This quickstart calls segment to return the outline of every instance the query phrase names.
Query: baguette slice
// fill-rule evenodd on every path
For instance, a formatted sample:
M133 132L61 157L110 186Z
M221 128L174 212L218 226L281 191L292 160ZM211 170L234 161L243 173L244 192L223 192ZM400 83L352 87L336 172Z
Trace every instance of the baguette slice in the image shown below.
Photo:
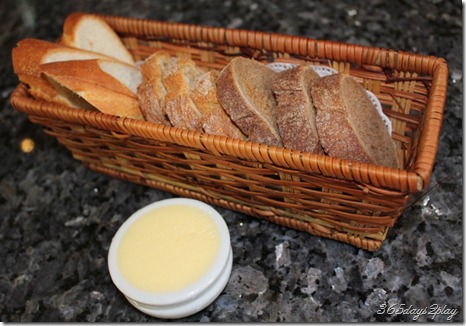
M310 83L313 79L320 78L311 65L302 64L290 69L285 70L279 73L274 83L272 88L277 101L277 124L284 147L314 153L323 154L323 150L318 137L315 118L316 114L311 98L310 91Z
M374 107L365 89L351 76L344 74L336 74L313 80L310 87L313 102L317 110L316 124L322 146L327 155L359 162L368 163L395 168L399 167L394 143L390 136L382 119Z
M136 85L138 84L138 69L133 66L114 60L93 59L91 60L79 60L56 62L41 65L40 68L44 75L58 85L67 89L75 94L103 113L136 119L144 120L135 92Z
M142 76L142 81L137 90L138 98L142 111L147 121L170 126L171 124L165 112L165 98L167 91L162 79L163 73L165 71L170 67L176 64L177 59L170 56L166 51L158 51L153 54L144 60L140 67Z
M99 53L77 49L56 43L32 38L20 40L17 45L12 51L12 61L14 71L20 81L28 85L31 96L48 101L62 104L73 107L82 106L81 104L77 104L76 98L69 93L61 91L57 92L57 88L50 84L41 74L40 65L53 62L73 60L102 59L112 59L109 57Z
M166 113L171 123L174 127L197 131L202 131L202 114L190 97L190 90L195 80L206 71L200 68L191 60L183 57L184 58L178 58L162 72L162 79L167 91L165 99L165 104Z
M229 62L221 71L217 80L218 99L233 121L251 141L272 145L281 146L282 143L276 122L276 117L275 113L276 103L272 90L272 85L277 73L273 71L263 64L257 61L240 57L236 57Z
M207 134L218 135L239 139L245 139L244 135L238 127L233 123L228 115L218 101L216 83L219 72L217 71L209 71L196 79L191 85L190 96L193 101L202 114L202 128Z
M63 27L63 32L61 40L62 43L68 46L90 51L101 53L115 58L129 64L135 64L134 59L117 34L105 20L95 15L83 13L71 13L65 20Z

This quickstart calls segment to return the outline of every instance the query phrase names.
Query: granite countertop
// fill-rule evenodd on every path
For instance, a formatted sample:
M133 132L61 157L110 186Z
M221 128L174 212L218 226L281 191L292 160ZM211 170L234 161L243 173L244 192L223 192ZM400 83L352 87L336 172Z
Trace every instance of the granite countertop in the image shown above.
M12 71L11 50L18 40L27 37L55 40L59 37L61 25L67 14L76 11L107 13L135 17L277 32L366 45L371 45L443 57L449 64L448 94L437 157L430 186L416 197L411 206L405 211L379 251L372 253L330 240L315 237L225 209L219 209L230 229L234 259L231 277L225 289L215 302L202 311L181 321L243 322L410 321L463 321L462 257L463 252L462 139L463 104L462 57L462 8L459 1L429 0L418 2L400 1L282 1L278 0L202 1L161 0L156 1L23 0L0 2L0 53L1 57L0 94L0 261L0 313L2 322L157 321L133 308L113 284L108 273L106 258L111 238L123 221L135 210L156 200L173 197L169 193L117 180L88 170L75 160L56 140L11 107L8 98L18 82ZM21 142L29 137L36 144L32 152L21 151Z

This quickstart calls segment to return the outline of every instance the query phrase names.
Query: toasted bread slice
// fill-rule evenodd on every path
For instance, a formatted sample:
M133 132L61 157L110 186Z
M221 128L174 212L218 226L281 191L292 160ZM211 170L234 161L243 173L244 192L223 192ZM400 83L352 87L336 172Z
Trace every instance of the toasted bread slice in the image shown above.
M191 86L190 95L193 101L202 114L202 127L204 132L215 135L219 135L239 139L245 139L244 135L241 131L232 121L218 101L216 83L218 75L218 71L213 70L205 73L198 77Z
M240 57L236 57L229 62L221 71L217 80L217 92L219 101L234 122L251 141L272 145L281 146L282 143L276 121L276 102L272 90L272 85L277 73L273 71L260 62L250 59Z
M395 168L399 167L394 143L381 117L375 108L366 91L354 78L346 74L336 74L313 80L310 88L313 102L317 111L316 118L316 125L320 140L325 152L331 156L358 162L369 163Z
M202 75L205 71L197 66L192 60L185 58L179 58L163 71L163 83L167 91L165 99L166 108L166 113L172 125L178 128L201 131L202 129L202 114L193 101L190 96L190 89L197 78Z
M147 121L170 126L171 124L165 111L165 98L167 91L162 79L163 77L163 72L176 63L177 59L170 56L166 51L158 51L153 54L144 60L140 67L142 76L142 81L137 90L138 98L142 111Z
M303 64L280 72L273 84L272 88L277 101L277 124L284 147L314 153L323 153L322 147L320 143L317 131L315 119L316 113L310 95L310 83L312 79L320 78L311 65L307 65Z

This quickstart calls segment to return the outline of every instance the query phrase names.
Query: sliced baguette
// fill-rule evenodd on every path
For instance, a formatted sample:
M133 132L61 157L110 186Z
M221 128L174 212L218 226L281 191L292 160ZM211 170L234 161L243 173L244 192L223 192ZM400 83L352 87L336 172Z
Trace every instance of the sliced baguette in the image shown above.
M241 131L232 121L220 104L217 97L217 92L216 83L218 75L218 71L209 71L198 77L191 85L190 96L197 108L201 111L202 117L202 127L203 131L209 134L218 135L239 139L245 139L244 135Z
M202 75L205 71L197 66L192 60L185 58L179 58L162 72L162 79L167 91L165 99L165 105L166 113L171 123L174 127L198 131L202 131L202 114L193 101L190 96L190 92L191 86L198 77Z
M272 88L277 101L277 124L284 147L314 153L323 153L322 147L320 143L317 131L315 118L316 114L310 95L310 83L313 79L320 78L311 65L302 64L290 69L280 72L273 84Z
M170 126L171 124L165 111L165 98L167 91L162 79L163 73L165 71L171 66L175 65L177 60L176 58L172 57L165 51L158 51L153 54L144 60L140 67L142 76L142 80L137 90L138 98L142 111L147 121Z
M101 53L115 58L129 64L135 64L134 59L117 34L105 20L95 15L84 13L73 13L68 15L63 24L63 32L61 40L62 43L68 46L90 51Z
M369 163L395 168L399 167L394 143L390 136L382 119L374 107L365 89L353 78L346 74L336 74L313 80L310 88L313 102L317 111L316 124L321 143L326 153L331 156L358 162Z
M272 90L272 85L277 73L273 71L260 62L250 59L240 57L236 57L229 62L222 70L219 75L217 81L218 98L222 106L227 112L234 122L251 141L272 145L281 146L282 143L276 122L276 117L275 113L276 103Z
M45 76L61 87L64 87L80 97L97 109L104 113L123 117L127 117L135 119L144 120L139 105L134 89L138 83L138 75L139 71L133 66L114 60L93 59L89 60L75 60L49 63L41 65L40 69Z
M109 57L99 53L77 49L56 43L32 38L20 40L17 45L12 51L12 61L14 71L20 81L28 85L31 95L37 98L74 107L81 106L73 95L66 92L57 92L57 88L50 84L41 74L40 65L53 62L73 60L102 59L112 59Z

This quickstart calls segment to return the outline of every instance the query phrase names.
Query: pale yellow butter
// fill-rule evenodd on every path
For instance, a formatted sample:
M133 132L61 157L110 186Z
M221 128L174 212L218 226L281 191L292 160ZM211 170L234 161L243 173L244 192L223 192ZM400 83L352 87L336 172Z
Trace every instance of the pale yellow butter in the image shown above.
M132 285L140 290L157 293L163 293L180 290L200 279L212 265L219 253L220 245L220 236L217 227L208 214L201 209L190 205L167 205L155 209L146 213L132 224L122 237L117 254L117 262L123 277Z

